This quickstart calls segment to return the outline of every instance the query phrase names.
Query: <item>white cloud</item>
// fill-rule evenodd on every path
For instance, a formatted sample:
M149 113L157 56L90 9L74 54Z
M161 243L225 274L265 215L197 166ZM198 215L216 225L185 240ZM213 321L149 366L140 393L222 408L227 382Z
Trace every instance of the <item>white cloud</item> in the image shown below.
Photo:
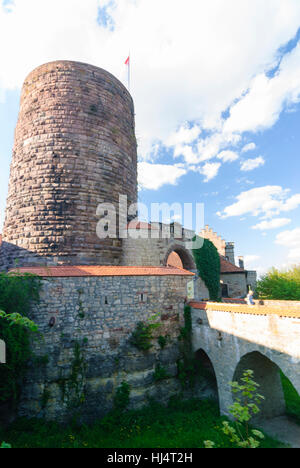
M241 216L246 214L250 214L254 216L272 217L277 215L283 211L289 211L297 208L300 204L300 193L288 198L289 189L284 189L280 186L263 186L240 193L236 198L236 203L226 207L223 211L217 213L220 217L225 218L235 216Z
M151 164L147 162L140 162L138 166L138 181L141 188L153 190L157 190L166 184L176 185L178 181L182 176L186 174L186 170L179 165L173 165Z
M265 164L265 161L261 156L254 159L248 159L241 163L241 171L242 171L246 172L251 171Z
M298 102L300 94L300 43L292 51L283 58L278 70L273 77L268 77L265 73L257 74L250 85L248 92L230 109L230 116L225 124L225 130L232 132L241 132L250 131L254 132L261 129L265 129L271 127L278 119L280 114L285 106Z
M221 149L225 148L230 145L230 146L234 146L238 144L241 138L240 135L229 133L217 132L207 137L200 139L197 146L199 155L199 162L207 161L217 156Z
M199 169L199 172L205 176L204 182L208 182L217 176L219 170L221 166L221 164L219 163L207 163Z
M300 194L295 194L297 195L294 195L287 200L282 208L282 211L290 211L296 209L297 209L300 204Z
M174 132L167 138L166 142L166 146L175 146L179 145L192 143L194 141L198 138L201 132L201 128L197 125L190 127L185 126L181 126L178 131Z
M15 0L9 11L0 7L0 41L3 46L0 51L0 101L5 90L19 88L27 75L33 68L48 61L66 59L90 63L106 69L121 79L124 61L131 49L131 90L135 104L139 158L143 161L156 161L163 146L174 149L174 157L183 156L186 165L184 169L175 164L174 169L169 169L169 179L164 168L162 180L176 182L182 174L195 168L208 181L216 176L222 163L236 160L239 156L232 150L242 139L240 133L246 130L254 131L273 124L286 104L297 102L300 84L299 63L299 47L284 57L275 76L271 79L264 73L279 62L278 49L296 35L300 21L300 0L236 0L200 2L196 0L163 0L70 0ZM145 186L157 188L163 185L162 181L150 182L141 165L141 176ZM101 26L96 21L101 6L103 17ZM243 148L244 152L255 149L252 142ZM229 110L229 119L222 118L224 110ZM218 158L218 162L208 162L214 158ZM268 35L265 19L268 18ZM152 172L156 174L157 163Z
M289 231L284 231L277 235L275 243L289 248L288 259L292 262L296 262L300 261L300 227Z
M182 0L116 0L42 0L15 0L11 13L0 8L0 41L2 45L0 53L0 84L5 90L20 87L26 75L35 67L48 61L62 59L77 60L94 64L104 68L118 76L130 47L132 62L132 93L135 101L137 130L140 157L146 158L151 150L153 142L158 140L166 144L176 130L184 122L198 121L206 129L222 131L223 124L221 115L250 86L255 91L258 82L251 83L253 76L263 76L263 72L277 61L277 49L296 35L300 20L300 0L245 0L237 2L236 0L200 2L196 0L189 0L188 4ZM292 99L297 95L298 83L296 53L292 64L292 58L282 62L279 84L271 86L277 91L275 100L280 102L287 97ZM101 28L96 20L99 6L106 7L107 19ZM284 86L285 77L291 71L292 85ZM237 120L234 105L228 127L234 127L232 119ZM210 158L208 149L203 156L202 162ZM210 154L216 155L222 148L218 146ZM269 18L267 35L265 18ZM183 130L177 139L185 138ZM189 140L179 142L185 145ZM269 90L267 79L265 87Z
M174 149L174 156L175 158L181 156L183 156L186 163L191 164L195 164L198 162L199 158L198 159L198 154L194 152L193 148L191 146L185 145L184 146L179 144Z
M239 157L239 156L236 152L228 150L226 151L222 151L222 152L218 154L217 158L222 160L224 162L232 162L238 159Z
M263 221L252 227L252 229L256 230L260 230L262 231L274 229L282 227L290 223L291 221L291 219L287 218L274 218L274 219L267 221Z
M256 144L252 142L253 143L250 143L244 146L241 151L243 153L255 150L256 148Z

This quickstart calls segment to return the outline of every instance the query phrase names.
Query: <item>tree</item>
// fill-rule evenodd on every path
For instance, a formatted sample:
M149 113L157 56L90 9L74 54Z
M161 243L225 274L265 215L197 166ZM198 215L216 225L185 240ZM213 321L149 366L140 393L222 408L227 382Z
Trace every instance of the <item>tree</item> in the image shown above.
M257 284L257 291L259 298L263 299L282 300L300 300L300 265L285 271L281 271L274 268L267 273Z
M227 421L223 422L222 432L229 437L230 442L234 443L238 448L258 448L264 436L260 431L254 429L250 429L249 422L253 416L260 411L259 404L265 398L257 392L259 385L253 379L253 370L246 370L241 379L241 383L235 382L230 383L232 391L235 395L235 402L229 407L229 411L234 419L234 426ZM215 448L214 442L210 441L205 441L204 444L206 448Z

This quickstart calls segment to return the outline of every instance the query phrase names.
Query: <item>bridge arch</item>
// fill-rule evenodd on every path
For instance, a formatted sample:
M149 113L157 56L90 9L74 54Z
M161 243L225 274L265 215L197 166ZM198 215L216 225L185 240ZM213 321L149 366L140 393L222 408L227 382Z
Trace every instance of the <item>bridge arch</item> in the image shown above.
M254 419L268 419L285 414L286 410L285 400L281 380L279 366L259 351L254 351L244 355L237 364L233 377L233 381L240 381L241 378L244 371L250 369L254 371L254 380L259 384L258 393L264 396L265 399L261 401L259 414Z
M212 399L219 403L219 391L216 371L213 363L206 351L202 347L194 353L197 369L200 382L200 387L201 397Z
M184 245L177 243L173 243L167 247L163 260L163 264L165 267L168 263L169 256L174 252L178 255L182 263L183 268L187 270L194 271L196 271L196 266L192 255L188 249L186 249Z

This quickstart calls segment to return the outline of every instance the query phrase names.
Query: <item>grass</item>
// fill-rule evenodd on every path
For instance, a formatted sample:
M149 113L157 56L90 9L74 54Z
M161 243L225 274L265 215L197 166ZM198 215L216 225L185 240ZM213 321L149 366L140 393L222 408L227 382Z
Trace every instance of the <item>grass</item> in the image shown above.
M17 421L6 431L0 431L0 440L4 440L9 443L15 448L203 448L205 439L215 441L217 447L224 448L234 447L225 435L220 431L221 423L227 419L219 416L219 410L217 404L211 401L190 400L184 401L177 399L173 399L167 408L153 401L147 407L140 410L129 411L121 414L111 414L90 426L73 424L67 427L63 427L56 423L48 423L42 420L31 420L21 419ZM274 448L283 447L283 444L267 436L260 446L264 448Z
M286 413L291 417L300 425L300 397L298 393L292 384L286 376L281 372L281 380L284 394L286 403Z

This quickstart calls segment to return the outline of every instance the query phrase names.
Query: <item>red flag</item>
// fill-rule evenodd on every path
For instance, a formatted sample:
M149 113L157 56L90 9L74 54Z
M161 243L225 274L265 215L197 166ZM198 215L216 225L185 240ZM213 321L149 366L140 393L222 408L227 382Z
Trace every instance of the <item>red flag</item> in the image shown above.
M125 65L129 65L130 57L129 55L125 62Z

